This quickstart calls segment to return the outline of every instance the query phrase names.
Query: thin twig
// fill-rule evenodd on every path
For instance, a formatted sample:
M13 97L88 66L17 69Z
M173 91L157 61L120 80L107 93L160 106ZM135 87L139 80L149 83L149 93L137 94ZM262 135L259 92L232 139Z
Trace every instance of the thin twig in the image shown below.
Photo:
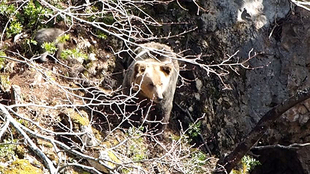
M199 137L200 137L202 141L204 146L208 152L210 157L211 155L212 157L212 154L210 148L208 146L207 141L205 141L201 133L199 132L198 131ZM175 102L173 103L176 104L180 110L181 109L185 114L186 112L186 114L194 124L195 121L187 109L183 109L180 105Z

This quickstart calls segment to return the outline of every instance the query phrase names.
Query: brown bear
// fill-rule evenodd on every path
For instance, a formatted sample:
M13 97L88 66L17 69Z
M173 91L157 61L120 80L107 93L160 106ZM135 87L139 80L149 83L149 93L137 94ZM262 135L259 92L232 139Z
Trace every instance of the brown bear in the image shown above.
M151 128L156 130L156 132L161 132L166 128L169 121L170 116L173 104L174 93L175 93L178 75L179 75L179 65L177 60L176 55L169 46L158 43L152 42L151 43L141 44L139 48L135 50L136 56L124 75L123 86L123 93L129 96L136 95L140 101L146 99L155 103L155 110L147 115L142 115L145 117L151 122L155 121L157 124L149 124Z
M60 42L57 41L57 39L60 35L64 34L64 31L60 29L56 28L43 28L39 30L36 32L34 39L37 43L35 50L39 51L40 53L44 53L40 56L39 60L42 62L46 62L47 60L47 58L48 52L42 48L42 45L45 43L52 43L54 42L57 48L56 57L56 58L60 58L61 53L64 47L64 43Z

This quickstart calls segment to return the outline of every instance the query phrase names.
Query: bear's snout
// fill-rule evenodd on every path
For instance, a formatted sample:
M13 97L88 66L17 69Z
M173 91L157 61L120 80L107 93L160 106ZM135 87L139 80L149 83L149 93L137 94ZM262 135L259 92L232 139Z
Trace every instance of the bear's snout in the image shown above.
M158 96L156 100L159 102L163 100L163 96Z
M154 101L157 103L161 102L164 98L163 94L160 92L158 90L154 96Z

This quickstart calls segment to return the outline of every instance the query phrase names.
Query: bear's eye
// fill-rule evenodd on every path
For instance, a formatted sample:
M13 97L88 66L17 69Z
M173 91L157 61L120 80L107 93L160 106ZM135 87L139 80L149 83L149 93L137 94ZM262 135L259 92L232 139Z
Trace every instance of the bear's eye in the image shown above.
M141 68L140 66L140 71L141 73L145 72L145 67L143 65Z
M171 71L171 67L167 66L162 66L160 67L161 71L162 71L167 75L169 75Z

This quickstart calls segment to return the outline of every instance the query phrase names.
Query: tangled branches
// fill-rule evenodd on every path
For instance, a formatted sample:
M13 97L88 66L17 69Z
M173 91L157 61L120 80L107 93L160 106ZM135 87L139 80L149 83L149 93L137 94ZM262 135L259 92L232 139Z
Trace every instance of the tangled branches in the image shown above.
M193 120L193 124L184 130L180 124L181 130L176 133L171 131L167 133L164 141L159 140L145 123L161 124L161 120L153 122L146 117L135 119L138 112L147 115L154 110L153 105L143 101L135 102L138 97L135 92L128 96L121 93L121 85L107 90L102 88L104 82L109 80L115 66L115 57L120 58L124 52L131 58L136 57L134 50L142 45L138 43L182 37L198 28L193 27L179 33L175 33L164 36L156 35L154 31L155 27L162 27L162 22L158 22L145 10L157 4L166 4L174 1L132 1L122 0L78 1L44 0L30 1L1 1L1 8L0 21L5 21L2 27L0 58L0 70L10 75L0 77L8 80L8 87L1 81L0 101L1 119L1 127L0 136L1 140L7 140L12 144L21 146L25 149L30 148L44 163L43 170L47 169L51 173L59 173L74 169L74 167L96 173L104 172L108 173L154 173L163 172L202 173L211 172L215 159L204 154L196 145L190 144L191 138L188 134L203 117ZM28 57L29 45L34 44L31 35L33 30L47 26L54 25L59 19L63 22L67 33L76 33L72 37L73 43L78 49L71 50L75 55L68 58L43 64L38 63ZM176 54L176 59L184 64L191 64L200 68L210 74L215 74L227 90L229 87L222 78L232 72L238 73L237 67L249 69L248 63L256 54L252 55L252 49L247 60L235 59L238 51L220 63L208 64L201 60L201 55L185 55L181 52ZM108 43L113 55L107 53L101 47L103 42ZM158 55L167 56L167 52L143 47ZM35 160L26 149L21 158ZM84 53L88 56L79 62L72 58L78 56L83 57ZM200 11L204 10L197 2L193 1ZM14 85L20 87L20 91L14 90ZM8 161L12 161L17 157L13 155ZM7 49L4 45L15 45ZM90 55L97 55L92 60Z

